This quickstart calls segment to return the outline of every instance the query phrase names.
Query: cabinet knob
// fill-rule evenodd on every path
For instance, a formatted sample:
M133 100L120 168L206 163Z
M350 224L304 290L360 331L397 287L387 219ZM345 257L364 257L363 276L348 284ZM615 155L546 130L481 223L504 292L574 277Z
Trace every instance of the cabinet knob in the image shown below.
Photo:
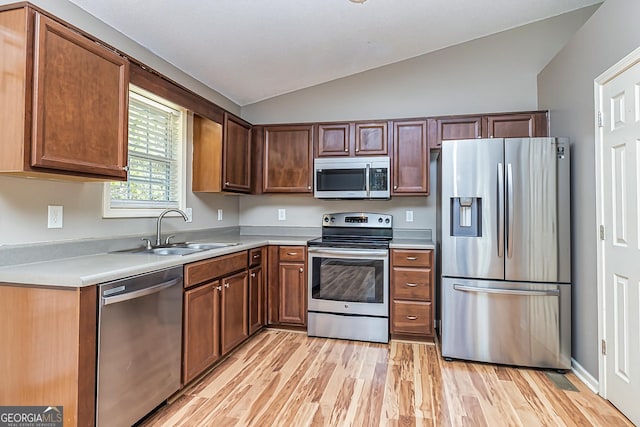
M230 284L229 286L229 283L224 283L224 287L227 288L229 288Z
M310 186L308 186L307 189L310 190L313 188Z
M413 320L417 320L418 318L418 316L406 316L407 319L413 321Z
M394 190L397 190L398 186L396 185L394 185Z
M356 147L355 152L359 152L360 151L358 147L357 149Z
M254 256L253 254L253 259L256 259L260 257L260 254L255 254Z
M254 271L252 274L251 272L251 277L254 278L256 277L256 273Z
M344 148L346 149L343 151L348 152L348 148Z
M299 272L301 273L305 270L302 268L303 267L299 268Z
M415 283L414 283L406 283L406 286L411 287L415 287L419 285Z
M129 172L130 169L128 165L126 167L125 165L122 169L123 171L128 172Z
M226 186L229 186L230 184L229 180L228 182L227 180L225 183Z
M221 292L222 288L221 286L217 286L216 288L219 292L220 290Z

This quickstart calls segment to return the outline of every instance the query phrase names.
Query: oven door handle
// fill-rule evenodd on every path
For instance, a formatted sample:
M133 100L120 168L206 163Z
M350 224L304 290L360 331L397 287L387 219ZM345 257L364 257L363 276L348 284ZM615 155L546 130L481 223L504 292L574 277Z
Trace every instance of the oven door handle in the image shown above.
M359 250L337 249L317 248L311 247L307 249L309 253L313 253L315 255L326 255L343 256L355 258L376 257L388 257L388 251L383 249L377 250Z

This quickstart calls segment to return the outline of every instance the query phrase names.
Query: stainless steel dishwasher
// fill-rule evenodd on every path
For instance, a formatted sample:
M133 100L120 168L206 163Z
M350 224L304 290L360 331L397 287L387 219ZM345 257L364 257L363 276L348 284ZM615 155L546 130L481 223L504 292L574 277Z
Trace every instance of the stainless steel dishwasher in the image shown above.
M97 393L96 424L103 427L130 426L152 410L180 388L181 364L183 271L181 266L106 283L100 286L98 338Z

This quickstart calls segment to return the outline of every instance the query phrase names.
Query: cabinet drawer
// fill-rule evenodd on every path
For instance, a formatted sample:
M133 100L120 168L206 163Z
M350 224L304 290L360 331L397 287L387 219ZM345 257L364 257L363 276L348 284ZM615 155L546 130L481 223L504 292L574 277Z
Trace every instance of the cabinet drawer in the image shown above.
M280 261L300 261L304 262L305 258L305 251L306 247L302 246L281 246L279 249L279 257Z
M185 273L184 284L185 288L235 272L247 268L247 251L244 251L236 253L222 256L185 265Z
M392 266L415 267L431 267L433 264L433 250L400 249L393 249L391 253L392 257Z
M262 248L257 248L249 250L249 256L248 260L250 268L251 267L258 266L262 264Z
M414 268L394 267L392 270L392 292L393 298L398 299L425 301L431 301L431 290L432 286L431 281L431 276L432 270L429 268Z
M391 333L402 333L424 335L433 335L432 314L432 306L430 302L415 302L393 301L393 312L391 322Z

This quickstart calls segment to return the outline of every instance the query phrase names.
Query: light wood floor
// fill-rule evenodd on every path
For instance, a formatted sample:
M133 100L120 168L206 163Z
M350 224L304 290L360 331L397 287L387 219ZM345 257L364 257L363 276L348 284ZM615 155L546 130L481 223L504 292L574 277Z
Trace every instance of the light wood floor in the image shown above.
M571 373L565 376L579 391L562 391L540 370L497 367L492 365L442 360L435 345L392 341L390 345L312 338L300 333L267 330L254 337L211 373L172 404L162 408L142 425L147 426L399 426L419 425L456 426L632 426L613 406L592 392Z

